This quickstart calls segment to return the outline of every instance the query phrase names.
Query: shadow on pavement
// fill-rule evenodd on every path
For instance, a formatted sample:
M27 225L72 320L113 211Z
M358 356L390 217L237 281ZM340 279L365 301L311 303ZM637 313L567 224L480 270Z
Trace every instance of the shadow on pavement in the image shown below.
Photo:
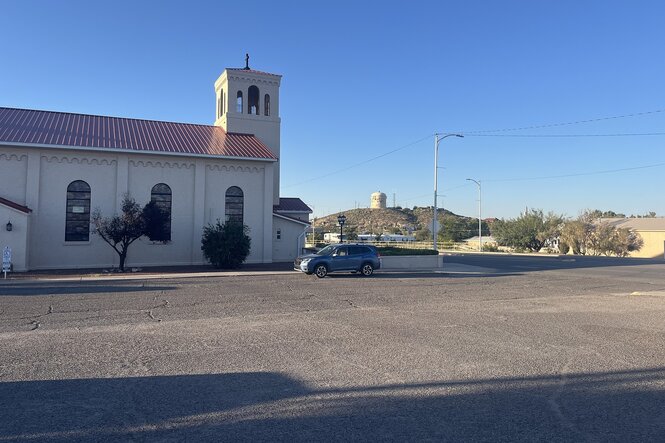
M656 265L665 266L665 261L661 258L626 258L591 256L530 256L508 255L478 254L449 254L444 256L444 270L447 264L474 266L491 269L500 272L517 272L521 273L537 271L608 267L618 267L635 266Z
M499 273L456 273L444 271L391 271L381 271L375 272L371 277L363 277L359 274L347 273L332 273L327 275L326 278L340 279L349 278L353 278L365 280L380 279L440 279L463 278L481 278L502 277L522 275L521 273L513 273L509 272ZM310 278L319 279L313 275L306 275L305 278Z
M208 441L311 441L386 440L409 441L431 440L534 441L662 441L665 434L665 367L630 371L513 378L500 378L326 389L310 389L302 383L282 374L268 372L44 381L0 382L0 441L125 441L129 440Z
M116 284L87 282L71 283L52 283L48 282L31 285L22 284L16 285L0 285L0 297L5 296L33 296L56 295L83 294L97 294L124 293L154 291L164 291L178 289L174 286L167 286L145 285L139 281L131 281L124 284Z

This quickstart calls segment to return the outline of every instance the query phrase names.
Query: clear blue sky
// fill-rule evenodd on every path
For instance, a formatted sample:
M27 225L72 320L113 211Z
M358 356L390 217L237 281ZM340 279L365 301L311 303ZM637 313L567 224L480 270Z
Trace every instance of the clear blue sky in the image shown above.
M639 215L651 210L665 216L662 178L665 173L665 136L556 138L472 137L470 132L576 121L665 109L665 3L661 1L425 1L241 2L54 1L0 0L2 51L0 75L0 106L29 108L211 124L215 115L214 81L225 67L243 67L245 51L250 53L252 68L283 74L281 93L282 142L282 196L298 196L314 207L316 216L369 204L370 193L380 189L402 206L433 204L433 132L465 131L465 139L448 138L441 143L440 205L463 215L477 216L477 188L464 178L483 180L483 216L515 217L527 206L574 216L587 207ZM647 133L665 132L665 111L645 115L573 125L494 133L554 135ZM657 165L662 165L625 171L554 178L540 178ZM358 166L348 168L418 140L423 141Z

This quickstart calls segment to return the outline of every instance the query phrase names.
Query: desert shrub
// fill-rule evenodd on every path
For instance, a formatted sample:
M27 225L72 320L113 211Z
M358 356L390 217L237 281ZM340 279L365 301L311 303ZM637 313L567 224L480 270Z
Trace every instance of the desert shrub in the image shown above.
M205 257L211 264L217 268L238 268L246 259L249 254L251 246L251 240L248 234L250 229L245 225L237 223L222 223L218 220L215 225L209 225L204 228L201 248Z
M487 252L499 252L499 250L498 245L494 244L495 243L492 243L488 244L483 244L482 249L482 251Z
M565 255L566 253L567 255L570 250L570 248L567 243L560 241L559 244L559 253Z
M395 247L386 246L377 248L379 252L382 256L387 256L410 255L438 255L438 251L430 249L414 249Z

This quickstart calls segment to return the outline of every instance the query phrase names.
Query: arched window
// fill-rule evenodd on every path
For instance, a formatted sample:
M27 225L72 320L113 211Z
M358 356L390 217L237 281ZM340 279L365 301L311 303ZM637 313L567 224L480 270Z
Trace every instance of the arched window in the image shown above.
M236 110L237 113L242 113L243 111L243 95L242 91L238 91L237 93Z
M225 218L227 223L243 223L243 219L244 197L243 192L238 186L232 186L227 189L225 196Z
M223 89L221 92L222 101L221 110L222 115L224 115L226 111L225 93Z
M172 202L172 192L170 187L164 183L154 185L151 191L151 201L155 207L159 209L159 213L152 214L155 216L149 216L147 222L147 228L149 240L166 242L171 240L171 224Z
M70 183L67 188L66 216L65 235L65 241L73 242L80 241L89 241L91 188L85 181L78 180Z
M253 85L248 88L248 114L259 115L259 99L260 95L258 86Z
M266 116L270 116L270 98L269 94L265 94L264 99L264 115Z

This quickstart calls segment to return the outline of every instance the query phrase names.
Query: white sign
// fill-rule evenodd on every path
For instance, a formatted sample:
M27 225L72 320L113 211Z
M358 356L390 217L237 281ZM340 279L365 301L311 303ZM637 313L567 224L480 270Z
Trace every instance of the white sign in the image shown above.
M3 250L2 271L6 273L6 272L10 271L11 267L11 248L7 245Z

